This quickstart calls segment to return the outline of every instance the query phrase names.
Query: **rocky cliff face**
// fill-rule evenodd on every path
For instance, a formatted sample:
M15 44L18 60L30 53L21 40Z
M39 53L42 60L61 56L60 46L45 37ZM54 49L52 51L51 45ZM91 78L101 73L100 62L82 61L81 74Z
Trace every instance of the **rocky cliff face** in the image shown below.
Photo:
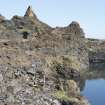
M87 100L80 96L79 88L78 87L76 83L73 79L74 79L80 76L80 70L88 68L89 64L88 57L88 53L85 41L84 33L80 26L77 22L72 22L69 26L65 27L61 27L53 28L42 22L38 20L37 16L33 12L31 7L29 7L24 17L16 16L14 16L11 20L7 20L1 16L0 21L0 101L1 105L88 105L88 104Z
M104 70L105 64L105 41L104 40L92 39L88 39L87 38L86 43L88 50L89 60L90 66L95 66L96 69L98 65L99 68L100 66L102 70L102 67Z
M74 61L72 62L78 63L76 68L75 66L74 69L78 69L78 70L87 68L89 64L88 63L88 55L85 43L84 33L79 24L80 23L74 22L72 22L69 26L61 28L52 28L44 23L38 20L37 17L32 10L32 9L33 8L29 7L26 12L24 17L15 16L11 19L13 20L5 20L0 23L0 38L4 40L15 40L20 41L24 39L27 41L25 42L24 42L26 46L23 47L35 48L36 46L38 50L39 48L41 52L53 55L59 56L63 56L67 58L71 58L69 59Z

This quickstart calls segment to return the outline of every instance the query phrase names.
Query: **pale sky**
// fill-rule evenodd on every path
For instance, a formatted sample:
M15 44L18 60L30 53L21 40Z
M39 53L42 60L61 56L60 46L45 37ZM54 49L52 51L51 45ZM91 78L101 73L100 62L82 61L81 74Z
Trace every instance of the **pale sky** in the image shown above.
M9 19L14 15L16 15L23 16L25 12L27 7L30 5L32 6L34 11L40 20L48 24L53 27L58 26L65 26L69 25L72 21L78 21L86 34L86 37L93 38L105 39L105 0L1 0L0 5L0 13L8 19Z

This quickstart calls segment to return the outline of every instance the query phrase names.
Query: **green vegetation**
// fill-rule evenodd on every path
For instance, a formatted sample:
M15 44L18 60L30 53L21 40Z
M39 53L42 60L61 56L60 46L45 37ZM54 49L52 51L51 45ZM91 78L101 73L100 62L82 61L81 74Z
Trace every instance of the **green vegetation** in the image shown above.
M56 99L68 101L70 100L70 96L69 98L64 91L57 91L54 93L54 97L58 98Z
M77 57L76 56L72 56L66 55L68 56L63 56L63 64L74 69L79 70L81 65L80 64Z
M74 97L70 96L70 97L66 95L67 94L63 91L56 91L53 95L53 96L62 101L64 100L65 101L74 102L78 102L78 99Z
M22 33L26 32L29 33L30 33L30 30L29 29L24 27L24 28L18 30Z
M62 69L64 67L70 67L76 70L80 70L80 66L81 66L80 62L79 62L77 57L75 56L70 55L67 55L63 56L49 57L47 58L47 62L50 67L53 65L54 67L57 66L57 67Z

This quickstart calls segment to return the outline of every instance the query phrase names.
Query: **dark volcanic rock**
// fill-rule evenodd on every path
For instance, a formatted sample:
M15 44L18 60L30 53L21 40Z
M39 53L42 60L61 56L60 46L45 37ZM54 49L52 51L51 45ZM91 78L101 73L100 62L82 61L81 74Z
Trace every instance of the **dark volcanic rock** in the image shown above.
M57 74L58 75L63 78L72 79L80 76L80 72L79 71L72 69L74 68L67 67L63 65L58 64L56 65L55 65L54 69L56 70Z

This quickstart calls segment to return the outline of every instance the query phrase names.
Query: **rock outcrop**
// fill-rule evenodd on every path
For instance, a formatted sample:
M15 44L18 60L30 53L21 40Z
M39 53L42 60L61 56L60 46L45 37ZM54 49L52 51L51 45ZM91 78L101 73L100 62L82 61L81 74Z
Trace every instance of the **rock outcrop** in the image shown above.
M1 18L2 22L0 22L0 101L1 105L57 105L88 105L88 101L81 96L80 95L79 88L74 80L80 76L80 72L84 69L87 69L89 66L89 61L88 54L89 48L88 50L86 40L84 34L84 33L80 26L77 22L72 22L71 24L66 27L61 27L53 28L37 19L37 17L32 10L33 9L29 6L26 13L23 17L18 16L14 16L11 20L6 20L3 18Z
M91 67L94 67L98 69L98 67L102 69L102 68L105 69L104 66L105 68L105 41L104 40L92 39L88 39L86 40L87 50L88 48L89 62Z
M31 6L29 6L24 16L24 17L37 18L37 17L34 13Z
M83 31L78 22L74 21L69 25L71 35L73 32L75 36L78 37L83 37L84 39L85 35Z
M5 20L5 16L4 18L1 14L0 17L0 23L4 21Z

